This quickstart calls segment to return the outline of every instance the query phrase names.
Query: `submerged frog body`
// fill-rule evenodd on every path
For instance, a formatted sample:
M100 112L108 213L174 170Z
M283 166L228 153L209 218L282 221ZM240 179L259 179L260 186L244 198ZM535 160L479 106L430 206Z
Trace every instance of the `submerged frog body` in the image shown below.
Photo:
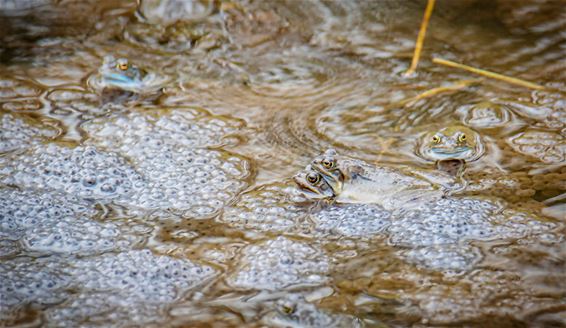
M304 195L313 199L331 198L338 203L373 203L378 204L389 210L417 206L423 202L441 198L444 194L442 186L435 182L435 176L406 167L374 166L360 160L338 155L334 150L330 149L320 156L316 157L306 170L300 172L294 178ZM331 192L327 189L331 187Z
M426 133L418 146L417 152L425 159L434 161L453 160L458 160L471 161L476 160L484 154L484 147L478 133L464 126L449 126L436 131Z
M269 312L263 317L263 321L270 326L278 327L307 328L324 327L328 328L339 327L364 327L363 322L357 318L346 315L335 314L320 310L313 304L308 302L301 296L292 294L283 299L277 301L274 310Z

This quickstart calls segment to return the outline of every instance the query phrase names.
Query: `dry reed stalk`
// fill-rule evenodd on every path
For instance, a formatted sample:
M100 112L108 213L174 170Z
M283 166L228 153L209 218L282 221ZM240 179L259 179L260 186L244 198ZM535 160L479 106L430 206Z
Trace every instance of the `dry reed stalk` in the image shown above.
M420 28L417 40L415 47L414 53L410 68L405 72L404 76L410 76L415 72L419 62L422 49L428 25L436 0L428 0L427 6L425 10L425 14Z
M471 80L462 80L452 84L445 86L438 87L427 90L413 97L406 99L402 100L394 105L397 106L402 106L411 105L418 101L422 99L431 97L441 93L455 91L460 90L472 84L476 83L480 81L480 79L473 79Z
M461 64L447 60L439 58L433 58L433 63L444 65L450 67L462 69L467 71L487 77L507 82L516 85L533 89L539 90L543 90L545 88L543 86L533 83L516 78L510 77L504 75L473 67Z

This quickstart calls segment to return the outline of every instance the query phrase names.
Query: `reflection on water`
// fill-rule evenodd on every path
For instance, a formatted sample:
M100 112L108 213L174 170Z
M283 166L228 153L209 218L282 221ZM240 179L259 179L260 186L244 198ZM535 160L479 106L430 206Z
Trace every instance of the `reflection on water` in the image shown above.
M416 77L404 78L426 1L238 1L180 0L100 1L0 0L0 325L91 326L150 325L242 327L275 326L321 327L438 325L503 326L563 326L566 319L564 217L566 130L565 10L561 1L438 1ZM394 199L390 204L313 203L300 193L291 178L329 147L365 167L404 165L397 179L366 181L361 190L345 182L343 189L358 199ZM457 170L465 190L421 204L396 191L416 187L407 176L440 177L435 160L458 159L466 168ZM430 63L431 55L535 82L546 89L534 91Z

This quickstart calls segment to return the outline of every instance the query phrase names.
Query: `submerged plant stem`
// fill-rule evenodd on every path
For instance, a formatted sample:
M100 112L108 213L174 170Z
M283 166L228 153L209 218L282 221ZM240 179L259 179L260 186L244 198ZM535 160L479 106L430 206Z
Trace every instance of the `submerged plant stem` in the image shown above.
M436 0L428 0L427 6L425 10L425 14L420 28L413 56L412 62L410 67L405 74L406 77L414 73L417 67L424 42L425 37L428 25Z
M507 82L511 84L517 85L533 89L542 90L545 88L540 85L519 79L477 68L439 58L433 58L433 63L439 64L447 66L461 69L477 74L487 77Z

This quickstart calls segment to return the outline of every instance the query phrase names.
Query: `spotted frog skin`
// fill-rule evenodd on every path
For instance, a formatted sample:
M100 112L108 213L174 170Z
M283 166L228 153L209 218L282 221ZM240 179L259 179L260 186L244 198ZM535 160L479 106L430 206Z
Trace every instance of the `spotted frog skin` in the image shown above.
M457 160L472 161L477 159L483 155L484 151L484 147L478 133L464 126L449 126L436 131L432 131L424 135L419 145L417 150L423 158L434 161L451 160Z
M277 301L274 310L269 312L263 317L262 321L269 325L274 327L311 328L325 327L326 328L351 327L364 327L363 322L357 318L350 316L330 313L320 310L314 304L307 302L302 296L290 295L282 299Z
M330 149L323 154L315 158L307 168L297 174L294 178L301 192L308 198L319 200L327 199L342 203L373 203L381 205L386 209L408 208L426 201L442 198L444 194L444 190L437 180L435 175L422 172L406 167L375 166L360 160L338 155L334 150Z

